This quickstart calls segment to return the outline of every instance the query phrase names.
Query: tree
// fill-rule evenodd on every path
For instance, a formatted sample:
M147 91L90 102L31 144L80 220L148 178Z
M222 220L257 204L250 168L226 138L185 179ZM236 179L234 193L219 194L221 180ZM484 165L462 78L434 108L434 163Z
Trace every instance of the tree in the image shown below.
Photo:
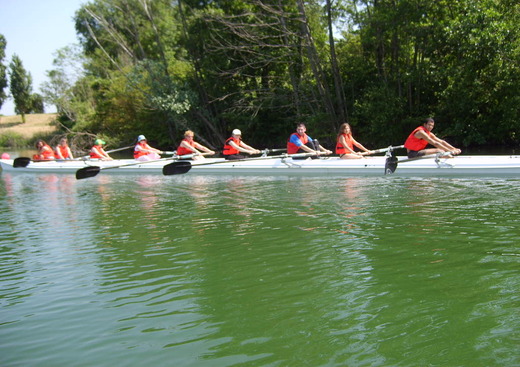
M75 123L79 118L81 121L84 115L94 111L91 92L85 79L85 73L83 68L83 64L85 60L78 45L69 45L54 52L53 69L46 71L48 81L42 84L41 89L45 102L55 106L62 120Z
M34 113L45 113L44 106L44 102L43 98L40 94L36 93L35 93L31 95L31 108L29 112Z
M5 88L7 87L8 83L6 71L6 67L3 63L5 56L6 41L5 37L1 34L0 35L0 109L7 98L7 93L6 95Z
M25 122L25 114L31 112L33 106L32 103L32 76L25 69L20 58L14 53L9 67L10 83L10 92L13 97L15 106L15 112L21 115L23 124Z

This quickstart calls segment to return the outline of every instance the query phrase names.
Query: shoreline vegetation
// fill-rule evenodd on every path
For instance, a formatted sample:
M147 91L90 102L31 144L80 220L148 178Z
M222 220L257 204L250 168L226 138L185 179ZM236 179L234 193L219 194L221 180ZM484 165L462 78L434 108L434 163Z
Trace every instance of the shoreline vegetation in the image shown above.
M0 146L14 148L31 147L38 138L46 139L60 132L55 122L58 116L58 113L44 113L42 114L26 114L26 121L24 124L22 121L21 115L16 115L6 116L0 115Z
M22 122L21 115L0 115L0 147L5 148L32 148L36 140L41 139L50 142L58 136L63 134L64 132L60 130L56 121L59 116L57 113L43 113L41 114L26 114L26 123ZM482 147L466 148L464 154L518 154L518 149L506 146L484 146ZM75 154L84 154L85 142L77 142L82 146L77 148L73 142Z

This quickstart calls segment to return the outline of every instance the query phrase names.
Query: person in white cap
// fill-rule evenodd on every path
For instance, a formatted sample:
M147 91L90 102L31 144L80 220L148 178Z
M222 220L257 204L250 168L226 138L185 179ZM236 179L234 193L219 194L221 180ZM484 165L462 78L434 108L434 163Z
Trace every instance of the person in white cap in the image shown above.
M163 152L148 145L146 137L143 135L139 135L137 139L137 143L134 149L134 159L141 161L147 161L161 159L160 154L163 154Z
M184 138L181 142L177 149L177 155L180 156L189 155L193 155L192 160L205 159L201 152L205 152L209 155L214 155L215 152L208 148L194 141L194 132L188 129L184 134Z
M224 147L223 152L225 159L230 160L243 159L247 156L239 153L254 154L258 154L262 152L244 143L241 139L241 131L238 129L234 129L232 132L232 136L226 140Z

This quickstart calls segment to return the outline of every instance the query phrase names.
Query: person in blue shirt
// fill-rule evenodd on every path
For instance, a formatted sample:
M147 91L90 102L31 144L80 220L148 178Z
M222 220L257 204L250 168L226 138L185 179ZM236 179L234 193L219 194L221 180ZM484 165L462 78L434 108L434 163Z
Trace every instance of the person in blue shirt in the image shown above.
M288 140L287 145L287 153L289 154L308 153L312 153L316 152L318 154L323 153L327 155L332 153L332 151L326 149L316 142L309 136L306 133L306 126L302 123L298 123L296 128L296 132L291 135Z

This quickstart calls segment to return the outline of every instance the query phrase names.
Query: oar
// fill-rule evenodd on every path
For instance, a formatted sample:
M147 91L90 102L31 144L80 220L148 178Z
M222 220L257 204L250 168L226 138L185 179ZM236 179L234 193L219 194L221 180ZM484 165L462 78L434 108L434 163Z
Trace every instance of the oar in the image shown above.
M15 158L13 162L13 166L14 168L27 167L27 166L31 161L31 159L27 157L17 157L19 158Z
M288 150L286 148L280 149L282 148L278 149L279 148L273 149L269 149L267 148L262 151L263 152L268 152L266 153L276 152L280 152Z
M384 148L373 150L369 152L363 152L360 154L364 155L367 155L381 153L396 150L394 149L399 149L404 148L404 145L399 145L401 146L391 146Z
M397 168L398 164L413 161L425 159L439 158L451 156L452 152L444 152L442 153L438 153L415 157L411 158L407 158L399 160L394 153L386 159L385 166L385 174L393 174Z
M290 154L285 154L272 156L262 157L247 158L241 159L212 162L197 164L194 166L199 166L208 165L230 163L249 161L262 160L279 158L306 157L317 155L314 151L313 153L301 153L289 155ZM189 162L174 162L163 166L163 175L170 175L183 174L189 172L193 165Z
M177 156L148 161L138 161L130 163L118 165L104 167L96 166L90 166L82 168L76 171L76 179L80 180L81 179L93 177L97 175L102 170L112 169L129 166L160 162L161 161L173 160L180 159L188 159L193 158L194 154L189 155ZM187 163L189 166L189 162L178 162L181 163Z
M119 148L107 151L106 152L107 154L116 152L128 149L133 148L136 146L134 145L130 145L130 146ZM85 155L84 156L77 158L72 159L74 160L82 160L90 157L90 155Z
M14 159L13 164L13 168L22 168L27 167L30 162L32 161L31 158L25 157L19 157ZM132 148L135 145L131 145L131 146L124 147L111 150L110 150L106 152L107 154ZM87 155L77 158L76 158L69 160L58 160L63 162L70 161L74 161L83 160L90 157ZM42 160L40 161L33 161L36 162L48 162L53 160Z
M262 155L260 156L263 157L267 157L269 153L279 152L284 151L286 151L286 149L269 149L267 148L260 151Z

